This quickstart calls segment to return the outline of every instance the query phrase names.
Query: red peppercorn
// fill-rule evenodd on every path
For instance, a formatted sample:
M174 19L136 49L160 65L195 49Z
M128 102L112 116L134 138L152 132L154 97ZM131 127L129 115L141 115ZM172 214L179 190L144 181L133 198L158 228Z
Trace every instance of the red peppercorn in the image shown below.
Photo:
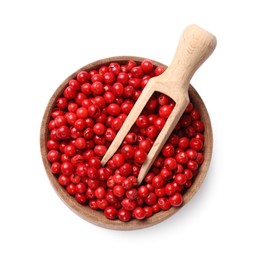
M107 73L106 71L103 75L103 80L105 84L109 84L110 85L114 83L115 81L115 74L113 72L109 71Z
M146 152L145 151L141 149L137 149L134 154L134 161L139 164L141 164L146 160L147 156Z
M152 181L152 185L156 188L159 188L163 186L164 185L164 181L163 177L159 174L160 175L155 175L157 176L153 177Z
M123 207L125 209L129 211L130 211L134 210L136 206L136 202L133 200L128 199L130 198L124 198L121 203L121 204Z
M50 150L47 155L47 158L51 163L59 161L60 157L60 155L58 151L56 150Z
M93 105L92 100L93 99L85 99L83 100L81 105L83 106L81 107L89 108L89 106Z
M130 220L131 219L131 215L130 211L127 210L123 208L119 210L118 213L118 217L121 221L126 222Z
M142 61L141 66L142 70L146 73L151 73L153 69L153 64L150 60L146 59Z
M53 162L51 165L51 172L54 174L59 174L61 171L61 164L58 162Z
M178 147L183 150L187 149L189 145L189 139L187 137L183 137L179 139L179 142Z
M187 178L185 174L179 173L175 176L175 179L174 179L176 183L180 185L184 185L187 181Z
M175 186L171 183L167 183L165 187L165 192L168 196L172 196L174 194L176 190Z
M107 128L105 131L105 132L104 136L107 141L111 141L115 138L116 134L116 132L111 128Z
M61 166L61 172L64 174L62 175L70 176L73 172L74 174L74 170L75 170L73 165L68 161L64 162L63 162Z
M149 194L149 190L146 186L142 185L144 186L140 186L138 189L138 195L143 198L146 198Z
M166 158L164 162L164 166L169 170L173 170L176 169L177 165L176 160L174 158L170 157L169 157L167 158Z
M105 197L106 193L105 189L103 189L105 188L101 186L99 187L95 190L95 197L99 199L103 199Z
M196 138L192 138L190 141L190 145L191 149L193 149L197 151L200 151L203 147L203 141L200 140L202 139Z
M88 164L90 167L96 167L94 168L99 169L101 167L101 163L98 157L91 157L90 159L89 157Z
M71 86L67 86L69 87L65 87L67 88L65 89L63 94L66 99L70 100L75 98L77 94L77 92L75 88Z
M153 125L152 125L147 128L145 134L146 132L147 137L151 139L155 139L157 137L158 133L158 132L157 128Z
M110 104L107 108L107 112L109 115L116 116L120 114L121 110L120 106L114 103Z
M162 105L164 106L160 107L159 112L160 117L167 119L171 113L173 109L173 107L169 105Z
M88 72L84 71L80 71L77 75L77 81L82 84L88 81L89 80L89 76Z
M133 97L133 96L135 92L134 87L133 86L129 86L129 85L124 88L123 96L126 98L128 98Z
M97 145L94 147L94 151L96 155L102 157L106 154L107 150L107 147L104 145Z
M146 210L145 212L144 208L140 207L136 207L133 211L133 214L134 218L139 219L137 220L141 220L145 218L146 216Z
M136 66L132 68L131 71L131 77L134 78L142 78L144 74L143 70L141 66Z
M119 169L119 172L121 176L129 176L131 174L132 170L132 165L128 163L123 164Z
M123 147L121 149L121 153L124 157L125 159L129 159L133 158L135 153L135 148L134 150L133 146L129 145L123 145Z
M125 190L131 190L129 189L133 188L133 183L131 179L127 178L123 180L122 185L123 186Z
M158 104L156 99L152 97L147 103L146 105L146 109L151 112L153 112L156 108ZM148 120L151 121L149 118L148 116ZM156 119L156 115L154 115L155 117ZM144 82L143 84L145 84Z
M74 122L74 126L76 130L81 131L84 129L86 124L85 123L84 119L78 119Z
M145 215L145 217L148 218L152 216L153 215L153 211L152 207L148 206L144 206L144 208L143 208L145 212L146 217Z
M75 140L75 144L74 144L77 149L85 149L86 145L86 141L83 137L79 137Z
M77 184L75 188L77 193L80 193L81 194L85 192L86 190L86 185L83 183L81 182Z
M112 206L108 206L104 209L104 213L107 218L112 220L117 218L118 212L116 208Z
M125 141L130 144L133 144L137 142L137 135L134 133L130 132L130 134L129 132L125 138Z
M61 174L60 176L59 174L58 181L62 186L68 186L70 184L70 180L69 176L67 176L63 174Z
M121 120L122 119L117 118L113 118L115 119L112 119L111 126L110 124L111 128L115 131L118 131L121 127L123 123Z
M181 206L181 205L183 202L183 198L181 194L179 193L175 193L174 195L169 198L169 201L172 206L177 207Z
M94 133L101 136L102 135L105 133L106 129L105 125L101 123L96 123L93 128Z
M147 128L148 124L148 120L146 116L145 115L141 115L137 118L136 123L136 124L140 129L143 128Z
M60 127L56 130L56 134L57 138L62 139L60 140L65 140L70 138L70 129L66 126L64 125Z
M186 153L184 152L181 152L177 153L177 154L175 158L178 164L179 163L183 164L187 163L188 159L188 157Z
M115 154L112 159L113 159L114 164L118 167L120 167L125 163L125 159L123 155L118 153L119 154Z
M81 85L81 92L85 94L85 95L89 95L92 94L91 88L91 84L89 83L85 83Z
M71 195L75 195L76 193L76 185L74 183L70 183L66 188L67 192Z
M113 72L116 76L117 75L120 73L121 69L120 65L118 63L114 62L110 63L109 67L109 71Z
M197 165L201 165L203 163L204 159L204 156L200 151L197 155L196 162L199 164Z
M161 131L163 128L165 124L166 120L163 118L160 117L158 118L154 121L154 125L158 131Z
M149 194L145 199L145 203L150 206L154 205L157 201L157 198L154 192L150 192Z
M198 168L198 164L197 161L193 160L189 160L187 163L187 165L188 169L192 170L196 170Z
M162 197L158 199L158 203L159 207L163 210L168 210L171 206L170 202L166 197Z
M146 152L148 152L150 150L151 146L151 142L147 139L145 140L141 140L139 143L139 149L144 150Z
M88 109L88 113L91 118L95 118L99 117L99 116L101 113L101 111L98 105L93 105L93 104L89 106Z
M173 176L172 171L169 170L165 168L162 168L160 172L160 174L164 180L171 180L169 179Z
M116 97L122 97L124 92L124 87L122 83L118 82L116 84L115 82L112 86L111 90L112 94Z
M170 157L174 156L175 152L175 150L173 146L174 145L168 144L167 144L163 147L162 151L162 155L165 157Z
M168 96L164 94L160 94L158 97L157 102L158 100L158 102L161 106L165 105L169 105L171 100L172 99Z
M155 70L154 71L155 75L158 76L162 74L165 70L165 68L161 66L157 66Z
M123 186L119 185L115 185L113 188L113 193L116 197L120 197L124 196L125 192L126 192Z
M87 117L88 115L88 111L85 107L81 107L77 109L76 112L77 118L82 118L83 119Z

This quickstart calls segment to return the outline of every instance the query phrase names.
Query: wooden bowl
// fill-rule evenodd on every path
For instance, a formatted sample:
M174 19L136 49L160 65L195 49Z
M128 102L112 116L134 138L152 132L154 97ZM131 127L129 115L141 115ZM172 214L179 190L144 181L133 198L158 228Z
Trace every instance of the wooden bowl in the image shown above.
M189 91L190 99L201 114L201 119L205 126L205 130L204 135L205 139L204 146L204 163L199 167L199 172L190 188L186 192L183 197L184 201L182 206L178 208L172 207L166 211L160 211L149 218L141 221L134 219L128 222L122 222L118 220L110 220L105 217L102 211L97 211L93 210L86 205L82 205L77 202L74 197L70 196L62 186L58 182L54 175L51 173L49 161L47 159L47 151L46 143L49 137L48 123L50 119L51 112L55 105L57 99L63 92L69 81L75 77L80 70L86 70L88 71L99 68L103 65L108 65L112 62L116 62L123 64L132 59L139 63L145 58L130 56L120 56L116 57L112 57L96 61L84 66L68 77L56 90L50 99L45 111L41 124L40 139L40 143L42 159L46 170L47 175L54 189L59 196L70 209L82 218L89 222L101 227L117 230L131 230L145 228L156 224L170 217L188 203L200 187L205 177L211 160L213 141L212 128L208 112L203 101L197 92L191 85ZM155 66L166 66L156 61L152 61Z

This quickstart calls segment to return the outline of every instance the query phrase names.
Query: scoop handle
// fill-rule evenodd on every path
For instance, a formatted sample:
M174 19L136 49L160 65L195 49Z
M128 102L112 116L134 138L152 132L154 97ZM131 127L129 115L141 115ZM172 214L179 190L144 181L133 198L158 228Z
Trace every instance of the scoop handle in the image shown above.
M188 26L183 32L180 38L178 46L172 62L165 72L163 73L166 80L172 81L180 83L181 87L186 88L183 90L188 90L190 80L196 71L212 53L216 47L217 41L215 36L209 32L198 26L193 24Z

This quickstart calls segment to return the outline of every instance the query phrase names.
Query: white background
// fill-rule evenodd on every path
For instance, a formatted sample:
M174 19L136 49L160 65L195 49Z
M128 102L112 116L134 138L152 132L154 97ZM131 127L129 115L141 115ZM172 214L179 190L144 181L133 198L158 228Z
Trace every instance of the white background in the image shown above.
M0 223L0 259L84 259L90 257L98 259L199 259L255 259L254 244L255 220L254 205L255 163L254 95L255 21L253 1L244 0L240 1L197 1L148 1L115 1L111 0L103 1L10 1L0 3L0 141L0 200L1 204ZM41 159L39 144L39 133L41 120L48 100L59 84L68 76L82 66L94 60L117 55L133 55L145 57L169 64L182 30L190 23L195 23L214 33L218 40L217 49L191 80L205 102L211 117L214 133L214 151L210 170L201 188L189 204L184 207L175 215L162 223L146 229L134 231L114 231L101 228L86 222L70 211L55 194L47 178Z

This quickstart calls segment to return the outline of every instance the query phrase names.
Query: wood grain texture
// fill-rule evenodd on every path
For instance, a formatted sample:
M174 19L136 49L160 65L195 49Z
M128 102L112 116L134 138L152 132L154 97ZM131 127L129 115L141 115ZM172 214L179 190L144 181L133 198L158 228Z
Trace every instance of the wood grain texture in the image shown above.
M50 119L50 114L55 106L56 99L62 94L70 79L72 79L82 70L88 70L97 69L103 65L108 65L112 62L118 62L122 64L126 63L128 60L132 59L139 63L145 59L141 57L129 56L117 56L95 61L81 68L68 77L56 90L50 99L45 110L41 125L40 136L40 144L41 154L45 169L50 182L58 195L65 204L74 212L79 216L89 222L98 226L115 230L131 230L145 228L156 224L170 217L188 203L199 189L205 177L209 167L212 155L213 141L212 127L211 126L210 118L205 105L203 101L195 89L190 84L189 91L189 97L201 114L201 118L205 126L205 130L204 134L205 138L204 147L204 154L205 158L204 162L199 169L199 172L194 181L193 184L184 195L184 204L179 208L171 208L167 211L162 211L145 220L140 221L134 220L124 223L118 220L110 220L106 219L102 212L93 210L86 206L81 205L60 186L57 180L50 170L50 164L47 159L47 151L46 143L49 137L48 123ZM155 66L166 66L156 61L151 60Z
M138 184L141 183L147 174L163 147L185 110L189 102L188 90L191 78L196 71L211 54L215 48L216 44L216 37L207 31L196 25L189 25L183 32L181 36L173 59L170 65L160 76L150 79L146 87L142 92L116 136L101 161L102 165L105 165L110 158L114 155L146 105L148 101L154 92L160 92L172 98L175 102L175 106L149 152L145 161L140 170L138 178Z

